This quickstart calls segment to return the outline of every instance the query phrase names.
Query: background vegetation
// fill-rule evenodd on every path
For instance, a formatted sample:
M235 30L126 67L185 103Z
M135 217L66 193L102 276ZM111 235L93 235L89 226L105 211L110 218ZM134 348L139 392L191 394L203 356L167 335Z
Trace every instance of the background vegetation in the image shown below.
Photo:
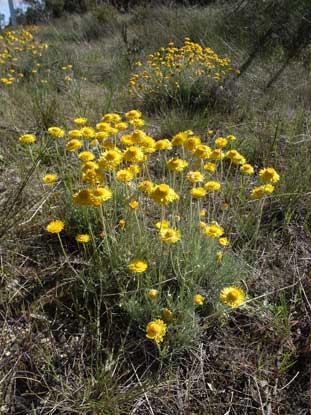
M271 0L179 2L174 3L74 1L45 1L44 7L36 1L20 19L20 24L39 24L33 34L37 40L50 44L41 57L31 57L19 62L19 70L25 75L15 87L0 84L0 168L1 176L0 225L1 325L0 350L1 355L0 412L14 414L308 414L310 402L310 244L311 222L310 191L310 112L311 100L310 77L310 8L307 0L283 1ZM114 291L114 278L123 278L122 267L116 264L116 274L112 277L101 261L89 268L88 256L71 241L75 233L83 229L83 220L67 198L59 198L41 185L41 176L62 160L61 153L50 143L46 130L55 124L68 129L74 116L87 116L94 124L107 112L124 112L139 105L151 134L156 138L170 137L180 131L191 129L198 135L206 136L208 129L236 136L242 153L257 170L264 166L273 166L281 176L276 192L265 201L260 228L253 239L259 217L240 203L228 220L232 236L231 254L218 283L231 282L233 270L247 291L250 303L236 310L216 309L209 304L196 311L196 325L186 318L169 342L170 346L161 349L145 338L142 311L151 318L153 305L141 311L133 299L109 297ZM128 93L128 83L136 68L135 63L172 41L180 47L186 37L212 49L222 56L228 56L240 73L227 80L222 89L213 92L213 99L194 109L189 105L177 105L161 100L161 105L147 105ZM55 238L45 232L46 221L55 212L63 217L70 230L64 238L67 258ZM40 136L42 145L31 160L27 148L21 146L17 138L28 131ZM63 172L77 166L71 161L62 165ZM179 308L190 310L193 304L183 302ZM42 64L37 73L32 72L36 63ZM80 275L78 280L72 268Z

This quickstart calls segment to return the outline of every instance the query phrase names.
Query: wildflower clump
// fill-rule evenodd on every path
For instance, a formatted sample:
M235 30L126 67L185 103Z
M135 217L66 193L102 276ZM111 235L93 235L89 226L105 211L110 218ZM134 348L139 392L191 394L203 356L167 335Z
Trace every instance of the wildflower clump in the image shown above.
M132 75L129 82L129 92L141 100L141 102L153 102L158 104L162 100L168 100L178 105L198 105L201 103L207 103L210 99L212 91L217 87L223 85L226 79L236 71L231 64L231 60L227 57L221 57L212 49L191 41L191 38L186 37L182 46L178 47L174 42L170 42L167 47L162 47L157 51L149 55L146 61L136 63L137 69ZM219 141L219 145L224 146L224 141Z
M120 297L120 304L133 318L140 330L146 326L146 338L161 343L173 337L165 334L176 333L176 324L185 326L183 331L197 324L196 314L203 305L205 310L223 303L231 307L237 307L245 301L246 294L238 284L244 279L242 261L232 250L239 235L240 229L234 219L237 211L241 211L245 216L251 215L251 208L259 223L266 197L272 195L281 177L273 167L257 169L247 162L247 157L238 150L239 139L231 134L204 133L200 136L191 130L177 131L171 137L161 138L150 135L140 111L133 109L125 113L105 113L94 125L85 117L71 117L72 124L65 128L55 125L47 128L49 142L56 147L60 162L48 174L40 173L42 187L52 195L56 189L66 197L66 208L59 213L73 216L67 221L53 220L46 227L47 232L57 234L64 231L69 239L58 237L64 251L68 239L73 240L75 249L82 250L81 255L89 255L87 263L97 276L107 276L107 296ZM33 146L26 149L35 151L41 140L38 135ZM56 186L45 186L57 182Z

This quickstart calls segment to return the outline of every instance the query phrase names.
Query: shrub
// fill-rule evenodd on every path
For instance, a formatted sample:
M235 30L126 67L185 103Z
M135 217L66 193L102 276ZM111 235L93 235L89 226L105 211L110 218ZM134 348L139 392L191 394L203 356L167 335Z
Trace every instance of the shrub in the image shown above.
M149 109L154 110L164 104L170 106L182 107L186 109L195 109L215 104L219 95L223 94L223 90L225 83L229 76L236 72L231 65L230 59L226 57L224 58L219 57L215 51L210 48L201 46L200 44L192 42L189 38L185 38L183 46L179 48L175 46L174 42L169 43L168 48L161 48L156 52L149 55L149 59L144 62L137 62L137 72L133 74L129 82L130 93L138 98L139 102Z
M131 110L123 117L115 113L108 113L94 126L88 124L87 118L79 117L73 120L73 126L67 131L60 127L49 127L48 132L57 149L58 162L42 180L45 186L50 186L52 194L57 189L57 201L61 195L66 209L60 202L58 214L54 214L45 230L58 238L67 262L71 269L70 285L76 291L75 302L81 296L89 305L97 298L98 304L108 301L117 315L125 315L133 331L143 331L147 325L147 337L161 343L166 336L166 343L176 351L189 345L199 332L198 319L202 308L205 314L222 309L219 300L235 308L245 300L245 292L235 284L247 277L246 267L242 260L235 257L231 248L230 233L236 233L231 222L232 212L244 209L249 215L252 208L258 209L258 227L266 197L272 193L279 176L273 168L262 169L259 173L260 186L254 187L254 169L234 147L235 136L219 137L210 130L204 140L189 130L177 133L170 139L153 139L143 127L144 122L139 111ZM71 250L74 238L89 265L79 272L74 268L65 249ZM40 140L30 140L24 135L19 138L24 148L33 148L32 157L36 156L36 146L40 146ZM250 199L260 200L249 206Z

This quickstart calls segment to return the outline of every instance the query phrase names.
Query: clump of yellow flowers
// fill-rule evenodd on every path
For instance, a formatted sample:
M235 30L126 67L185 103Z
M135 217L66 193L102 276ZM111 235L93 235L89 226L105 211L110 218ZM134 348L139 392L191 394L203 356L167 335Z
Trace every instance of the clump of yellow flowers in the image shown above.
M145 293L143 298L153 305L151 320L146 316L146 337L158 343L162 343L178 315L171 301L166 300L163 285L167 268L163 268L163 257L172 261L175 254L184 264L203 247L212 247L214 268L218 271L233 245L230 237L235 232L229 227L230 209L234 209L241 200L250 206L257 206L253 199L262 199L261 205L274 191L281 177L273 167L266 167L256 170L236 147L236 136L216 133L207 128L205 135L199 136L190 130L181 131L169 138L150 136L140 110L133 109L125 113L106 113L94 126L86 117L78 116L72 120L72 125L67 130L61 126L50 126L47 131L49 138L63 152L62 161L66 159L66 166L74 166L77 179L70 189L71 204L85 217L92 208L102 223L102 229L81 229L74 234L80 248L87 252L90 247L105 247L107 255L111 255L111 244L115 243L122 259L122 272L128 276L129 281L136 281L137 287L131 291ZM183 291L188 293L194 312L204 309L211 300L211 289L203 282L192 284L192 271L183 276L182 270L173 266L174 273L181 276L181 283L190 285ZM217 300L230 307L237 307L245 302L246 294L240 286L221 284L216 294ZM41 177L46 189L52 189L66 181L65 171L54 166L53 172ZM49 233L56 234L61 242L60 234L68 231L64 221L52 218L45 228ZM25 132L18 140L29 149L40 145L40 138ZM185 57L197 52L197 48L188 40L184 49ZM153 252L143 250L153 238L155 249L160 248L160 254L153 256ZM123 253L119 247L120 241L127 233L129 237ZM226 64L210 52L208 53L219 64ZM186 246L194 241L198 241L192 251ZM176 53L170 45L172 56ZM148 281L148 286L144 286L144 281Z
M32 69L31 74L33 77L37 73L41 66L40 58L42 57L44 51L48 48L48 44L36 41L31 32L35 31L36 27L29 27L28 30L24 29L15 31L9 30L3 31L0 36L0 84L7 86L14 85L23 79L25 75L20 68L20 63L27 58L32 61Z
M176 46L174 42L170 42L166 48L162 47L157 51L149 55L148 59L144 62L136 62L137 70L131 77L129 84L129 92L144 100L146 97L166 96L170 99L174 100L180 95L180 91L187 91L193 100L195 94L198 99L202 94L206 99L213 87L222 85L227 77L237 71L232 68L230 59L226 57L221 57L212 49L193 42L190 38L186 37L181 47ZM219 141L219 145L222 146L223 141ZM182 93L184 100L186 94Z

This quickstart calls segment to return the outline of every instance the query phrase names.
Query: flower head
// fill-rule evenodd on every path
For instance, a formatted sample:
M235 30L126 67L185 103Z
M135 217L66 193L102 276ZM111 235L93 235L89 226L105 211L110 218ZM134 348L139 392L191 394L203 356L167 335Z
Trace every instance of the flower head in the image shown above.
M246 295L243 289L237 286L230 286L222 289L220 293L220 300L224 303L232 307L237 307L243 303L245 301Z
M153 321L149 322L146 328L146 336L148 339L152 339L159 343L163 341L163 337L165 336L166 332L166 325L163 320L158 319Z
M59 220L53 220L47 225L46 230L50 233L59 233L63 230L65 225L63 221Z
M215 172L217 167L217 165L215 163L209 162L207 163L203 166L204 170L206 170L210 172Z
M173 171L177 171L179 172L183 170L187 167L189 163L185 160L184 160L177 158L172 158L167 162L167 166L169 170Z
M66 132L62 129L58 127L51 127L49 128L48 129L48 133L53 136L59 138L60 138L64 137L65 133Z
M245 163L247 164L245 164L240 167L240 171L246 174L250 175L254 173L254 169L252 165Z
M78 149L83 146L83 142L80 140L76 139L72 139L66 143L66 147L67 151L73 152L74 151Z
M151 181L145 180L139 184L138 189L142 191L144 193L148 194L152 193L155 187L155 186Z
M265 168L260 170L259 172L259 176L262 181L266 182L275 183L279 181L280 180L280 176L279 175L274 168L268 167L270 168Z
M150 299L156 299L158 295L158 290L154 289L151 289L150 291L149 289L148 296Z
M209 182L205 183L204 188L208 191L216 191L220 189L221 187L221 183L220 183L216 181L207 181Z
M173 317L173 313L170 309L166 308L165 309L164 308L162 312L163 318L167 321L171 321Z
M76 117L73 121L75 124L79 125L83 125L87 123L88 119L84 117L79 117L77 119Z
M269 184L267 184L265 185L259 186L252 189L251 194L251 198L254 199L258 199L266 195L266 194L270 194L273 193L274 189L275 189L273 185Z
M197 294L194 296L194 300L195 304L199 305L203 305L204 301L204 296L200 295L202 294Z
M203 187L195 187L190 190L190 195L194 198L198 198L196 199L203 198L205 195L206 197L207 191Z
M170 225L170 222L166 220L161 220L159 221L155 224L155 227L158 229L168 229Z
M139 204L140 203L136 200L132 200L134 201L129 202L129 206L131 209L135 209L138 208Z
M179 241L181 236L180 237L180 232L178 229L170 228L161 228L159 234L160 240L161 240L166 243L171 244L175 243Z
M88 151L82 151L78 156L80 160L84 161L82 162L87 162L91 161L95 159L95 155L92 152Z
M88 234L79 234L75 236L75 240L80 243L88 243L90 240L90 235Z
M120 164L123 156L121 151L119 149L115 148L107 151L102 154L98 162L101 168L105 169L106 170L112 170Z
M210 223L212 224L208 224L203 227L204 232L209 236L217 238L221 237L224 233L224 228L216 223Z
M30 144L35 142L36 140L36 138L34 134L27 134L23 135L19 137L19 141L26 144Z
M132 272L137 273L141 273L147 270L148 266L148 264L145 260L141 259L133 259L128 265L128 267Z
M199 171L191 171L187 173L186 177L190 182L195 183L201 182L205 179L204 178L203 174Z
M57 174L49 174L45 175L42 179L43 182L47 184L54 183L58 178Z
M159 184L161 185L156 185L151 193L151 197L155 202L166 205L167 204L179 199L179 197L172 188L171 188L166 184Z

